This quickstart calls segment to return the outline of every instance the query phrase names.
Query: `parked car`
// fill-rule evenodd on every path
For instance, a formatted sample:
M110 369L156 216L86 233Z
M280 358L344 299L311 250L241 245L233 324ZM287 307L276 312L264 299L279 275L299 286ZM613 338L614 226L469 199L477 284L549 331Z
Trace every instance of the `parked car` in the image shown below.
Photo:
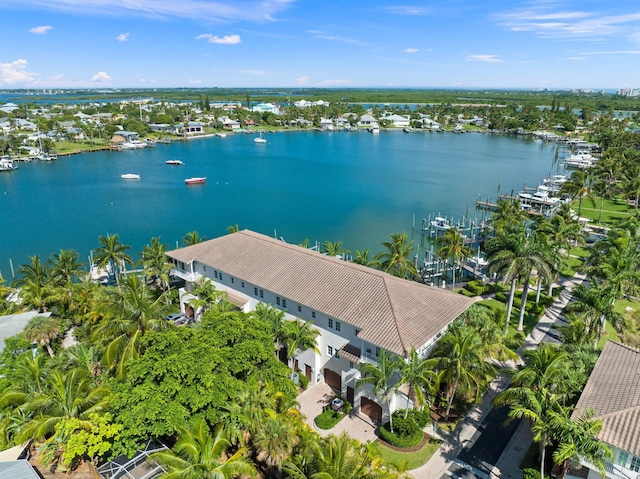
M169 315L165 317L165 320L170 321L177 325L185 325L190 324L194 322L194 319L192 318L187 317L185 314L181 313L175 313Z

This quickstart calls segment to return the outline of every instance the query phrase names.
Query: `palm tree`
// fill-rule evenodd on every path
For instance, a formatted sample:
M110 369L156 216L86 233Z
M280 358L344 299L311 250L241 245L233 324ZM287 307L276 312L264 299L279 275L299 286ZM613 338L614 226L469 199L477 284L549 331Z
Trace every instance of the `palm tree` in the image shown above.
M390 429L393 434L393 418L391 412L391 400L398 387L397 375L400 370L400 364L401 360L397 355L391 354L387 354L386 350L381 349L377 360L377 364L367 363L361 364L360 369L361 377L356 384L356 390L364 385L372 385L374 394L379 397L384 401L389 412Z
M494 366L485 361L481 339L478 333L475 329L459 324L455 324L449 330L439 341L437 348L432 357L436 360L437 368L440 372L440 377L448 386L446 417L448 419L455 395L461 385L465 390L473 392L477 401L482 390L482 386L494 370Z
M287 349L287 356L289 360L301 352L308 349L313 350L316 354L320 354L317 344L317 337L320 333L318 330L312 327L312 321L304 321L297 317L295 320L286 322L284 326L284 338ZM291 361L292 377L295 372L295 361Z
M357 250L355 252L355 257L353 261L354 263L376 269L379 269L381 264L377 256L370 258L370 251L367 249L361 251Z
M38 313L43 313L47 311L49 305L62 299L64 295L60 294L60 289L56 288L50 283L42 285L34 281L27 280L20 289L19 294L23 305L37 309Z
M322 243L322 247L321 251L322 253L332 257L339 257L341 258L348 254L350 251L343 247L343 242L339 241L335 242L326 241Z
M542 278L551 278L551 271L548 259L544 254L542 250L532 239L528 238L524 228L507 228L487 243L486 248L488 252L488 271L502 275L504 280L511 281L510 291L507 306L507 312L505 328L505 335L507 333L515 292L516 284L519 279L524 279L524 283L519 321L517 329L523 331L524 316L529 285L530 276L534 267Z
M399 383L408 385L407 404L405 412L405 419L408 415L410 397L414 396L416 406L423 406L425 403L425 391L429 397L433 397L439 388L439 377L435 370L435 360L421 358L413 347L412 347L408 357L404 360L400 360L400 365L399 369L400 377Z
M196 285L192 292L192 293L195 298L190 300L189 304L194 310L200 316L220 302L222 298L226 297L226 293L217 290L213 282L207 278L203 277Z
M49 283L51 275L51 264L49 259L42 263L39 255L29 257L30 263L21 265L18 270L20 275L21 276L14 281L14 286L19 287L29 283L35 284L42 287Z
M268 411L267 416L261 428L255 436L253 441L258 451L258 459L264 461L268 466L277 468L277 477L282 477L282 465L285 459L289 457L295 445L295 437L291 432L291 427L286 420L275 413L275 411Z
M285 323L286 325L285 315L286 315L284 311L276 307L259 301L256 305L255 309L251 314L265 323L271 331L277 348L280 349L285 344L286 336Z
M200 236L198 232L196 231L191 231L193 232L189 232L184 236L183 241L184 246L189 246L197 244L202 242L206 240L206 236Z
M537 350L525 350L523 357L525 363L512 373L511 386L496 397L494 401L496 405L506 405L510 406L509 419L527 419L534 435L534 440L540 444L541 469L541 479L544 479L545 449L553 435L554 429L551 424L552 413L560 411L562 404L571 393L567 387L567 371L570 367L568 354L550 343L543 343Z
M585 459L596 466L602 477L606 477L606 461L613 462L615 457L610 446L596 437L602 427L602 421L593 419L594 414L593 410L586 410L574 420L564 414L551 411L551 426L555 431L555 435L559 443L558 447L553 455L554 462L561 466L560 479L564 479L569 468L570 462L574 460Z
M590 200L591 204L595 207L595 201L591 183L593 174L588 170L578 170L573 172L569 178L563 185L560 191L561 194L568 194L573 202L577 197L578 201L578 216L580 215L581 211L582 202L585 197Z
M209 427L203 418L197 418L189 425L181 427L179 431L179 437L172 451L155 453L151 457L169 471L160 477L164 479L221 479L234 478L240 476L257 477L255 466L248 460L248 451L246 447L241 447L232 454L228 451L230 445L225 431L222 427L218 427L213 436Z
M65 373L54 368L47 379L47 388L41 393L28 400L25 404L25 408L32 414L33 419L23 427L18 436L19 440L36 439L41 439L55 432L55 426L64 419L75 418L87 421L91 413L99 413L107 408L109 389L105 386L93 387L91 375L82 369L71 369Z
M145 245L141 253L141 263L145 272L145 276L154 283L158 283L164 290L168 289L169 283L169 274L171 267L167 261L166 255L167 245L160 242L160 238L156 237L152 237L149 244Z
M228 233L234 233L239 231L239 226L238 224L234 224L227 227L226 229ZM203 239L204 241L204 238Z
M141 353L141 339L148 330L161 330L171 327L169 323L161 319L162 305L165 293L161 293L157 298L153 297L152 291L147 288L145 283L140 281L137 275L128 275L121 289L111 291L103 307L106 316L102 323L93 331L94 340L101 340L107 343L103 359L105 366L115 369L117 378L123 378L127 369L126 363L130 360L138 358Z
M52 274L51 275L54 281L57 285L69 288L72 283L73 278L77 278L83 273L84 263L78 261L79 254L73 250L60 250L60 253L54 254L51 263Z
M56 339L60 332L60 326L57 320L51 316L37 315L30 319L25 328L24 331L25 338L30 342L37 342L40 346L44 346L52 359L54 355L51 345L51 341Z
M587 337L591 339L595 346L605 330L606 320L620 333L624 330L625 320L623 316L614 309L614 297L612 289L599 282L594 278L590 278L588 287L579 284L573 291L574 300L566 308L568 313L576 313L577 318L584 324Z
M134 265L132 258L125 252L131 248L121 243L117 234L112 235L108 234L106 236L100 235L99 240L100 246L94 250L95 255L94 259L98 268L105 268L110 265L113 268L114 276L116 283L119 284L119 270L124 270L127 264Z
M418 276L418 272L413 262L411 261L410 256L413 249L413 241L409 241L406 232L401 233L395 233L391 234L391 241L386 241L381 244L387 250L382 252L376 257L380 260L382 270L395 276L407 279L411 279Z
M452 282L452 290L455 290L455 271L461 261L472 256L473 252L470 248L464 245L464 238L458 229L453 227L447 229L443 236L437 239L437 243L441 245L437 252L439 258L444 260L451 258L453 263L452 268L452 273L453 277Z
M490 222L494 229L498 232L506 228L511 228L522 225L524 221L528 218L527 212L522 209L520 202L516 199L509 200L507 199L497 201L497 210L492 214Z

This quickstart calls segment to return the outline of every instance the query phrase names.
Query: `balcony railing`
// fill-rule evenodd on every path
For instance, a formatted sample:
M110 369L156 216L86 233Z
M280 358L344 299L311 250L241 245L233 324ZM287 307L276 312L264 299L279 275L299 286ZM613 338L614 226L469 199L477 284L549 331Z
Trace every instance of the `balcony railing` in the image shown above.
M378 364L378 357L374 354L363 351L361 354L361 362L366 362L377 366Z
M170 274L171 274L183 279L188 282L198 282L202 276L200 273L194 273L175 268L173 269L172 269Z

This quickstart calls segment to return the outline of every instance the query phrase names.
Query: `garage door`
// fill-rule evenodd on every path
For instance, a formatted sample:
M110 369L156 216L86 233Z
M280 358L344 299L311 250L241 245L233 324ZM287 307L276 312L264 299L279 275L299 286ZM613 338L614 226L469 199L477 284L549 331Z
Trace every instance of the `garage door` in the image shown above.
M325 368L324 373L325 379L325 383L338 392L341 392L341 375L329 369Z
M365 397L361 397L361 412L365 414L371 418L379 423L382 423L382 407L375 402Z

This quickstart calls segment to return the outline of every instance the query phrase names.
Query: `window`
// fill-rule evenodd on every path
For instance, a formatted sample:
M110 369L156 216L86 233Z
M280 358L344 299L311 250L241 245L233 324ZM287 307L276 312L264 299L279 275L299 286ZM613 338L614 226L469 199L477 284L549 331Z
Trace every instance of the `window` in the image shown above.
M254 295L257 296L258 296L258 288L254 288Z
M350 368L353 369L354 367L354 363L355 362L351 361L349 363Z
M241 287L244 289L245 288L245 284L243 280L241 283Z
M214 275L217 280L218 278L218 272L216 271L214 271Z
M329 356L333 356L333 348L332 346L328 346L327 348L327 352Z
M203 265L203 271L206 272L207 271L206 266L207 265Z
M234 279L232 276L231 281L232 285L234 283Z
M629 453L625 451L619 449L618 456L616 463L621 466L626 467L626 465L628 461Z
M223 276L222 278L222 273L219 274L219 278L222 282Z
M287 304L286 299L282 299L282 307L285 308L287 307Z
M640 458L636 456L633 456L631 460L630 467L630 469L636 472L640 472Z
M297 309L299 313L300 311L301 313L302 307L301 309L301 305L298 305Z
M333 320L334 319L330 318L328 320L328 327L332 329L333 327Z
M315 318L316 317L315 312L316 311L312 311L312 318Z
M276 303L279 307L281 303L280 298L278 295L276 298Z
M381 348L377 347L376 348L375 356L378 357L379 357L380 353L380 349Z
M260 289L259 294L260 298L264 298L264 294L262 289Z
M341 323L338 321L336 321L335 324L335 329L336 331L340 331L341 329Z
M357 337L359 335L360 331L360 329L355 329L355 336Z

